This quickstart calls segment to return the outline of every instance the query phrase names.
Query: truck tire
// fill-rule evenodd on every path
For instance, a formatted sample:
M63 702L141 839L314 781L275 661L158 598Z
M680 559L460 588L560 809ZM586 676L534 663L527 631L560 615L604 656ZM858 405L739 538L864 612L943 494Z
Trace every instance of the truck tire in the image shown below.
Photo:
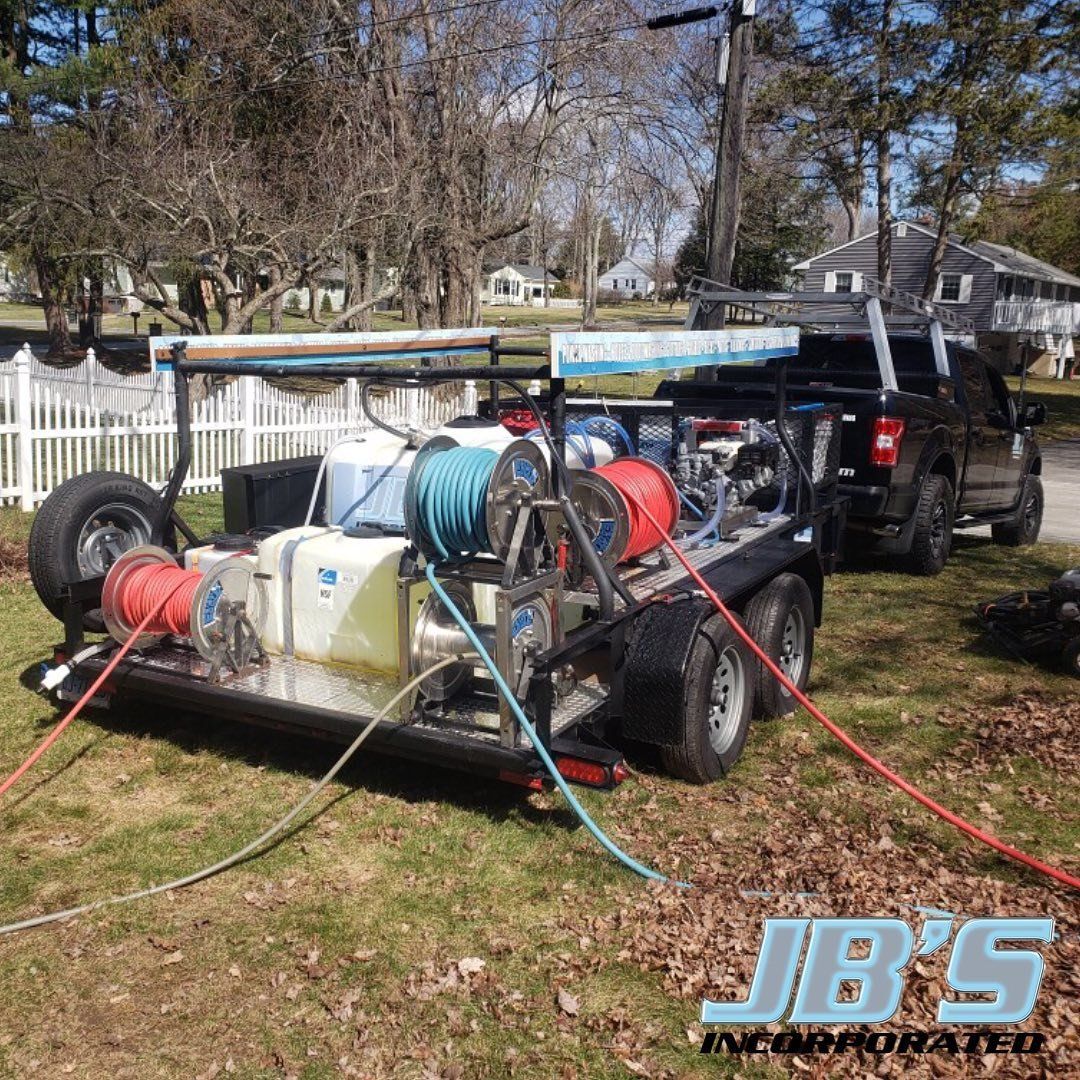
M943 570L949 558L955 517L955 502L953 488L945 476L930 473L925 479L920 491L915 513L912 545L908 560L911 571L921 576L935 576Z
M669 775L697 784L710 783L724 776L741 756L748 734L754 700L756 667L752 653L722 617L716 613L700 624L685 673L679 744L661 747L661 760Z
M1063 667L1066 673L1071 675L1075 678L1080 679L1080 637L1076 637L1068 643L1063 649L1061 659Z
M801 691L807 684L813 656L815 614L812 594L804 579L796 574L786 573L775 578L751 598L745 609L744 618L750 635ZM754 715L762 719L772 719L792 713L796 707L795 699L755 657L757 676Z
M1025 479L1021 494L1020 505L1014 521L996 523L991 526L992 537L995 543L1005 546L1015 547L1035 544L1041 528L1044 505L1044 495L1040 477L1029 474Z
M81 475L64 482L48 496L34 519L28 544L28 563L32 582L43 605L56 617L62 617L62 591L65 583L103 575L122 552L152 541L161 505L158 495L146 484L130 476L116 472L100 471Z

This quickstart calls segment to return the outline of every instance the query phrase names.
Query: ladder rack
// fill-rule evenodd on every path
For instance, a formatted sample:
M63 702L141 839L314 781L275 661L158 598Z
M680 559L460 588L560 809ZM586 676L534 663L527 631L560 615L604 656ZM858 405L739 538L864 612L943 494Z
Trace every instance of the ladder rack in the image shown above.
M974 322L947 307L885 284L870 276L864 276L861 291L848 293L780 291L751 292L695 275L689 284L690 309L686 324L687 329L700 325L700 320L719 306L744 314L750 322L762 321L765 325L790 324L839 329L869 328L870 314L868 302L876 302L888 327L926 329L935 322L959 335L974 335ZM830 312L824 308L841 309Z

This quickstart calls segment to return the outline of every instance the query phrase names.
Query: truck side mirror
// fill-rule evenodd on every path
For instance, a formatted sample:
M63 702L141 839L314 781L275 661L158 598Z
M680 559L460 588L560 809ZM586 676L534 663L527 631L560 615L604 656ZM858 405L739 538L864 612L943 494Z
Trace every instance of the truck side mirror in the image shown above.
M1044 402L1030 402L1025 404L1023 415L1023 423L1025 427L1033 427L1041 425L1045 423L1047 418L1047 411Z

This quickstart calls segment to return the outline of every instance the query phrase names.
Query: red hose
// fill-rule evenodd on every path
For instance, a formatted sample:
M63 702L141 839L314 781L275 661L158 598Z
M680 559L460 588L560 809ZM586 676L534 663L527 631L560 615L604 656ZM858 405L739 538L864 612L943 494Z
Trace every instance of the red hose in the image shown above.
M670 478L664 470L647 459L626 457L614 460L594 470L609 480L626 500L630 526L629 540L621 561L625 561L653 551L674 528L679 519L679 503L678 494ZM648 508L643 516L638 509L642 507ZM657 520L667 523L658 527Z
M118 601L128 624L134 622L127 613L138 611L140 618L130 636L113 655L103 670L71 710L18 768L0 784L0 797L9 790L55 742L94 696L143 632L186 633L190 618L191 600L199 576L172 566L156 564L139 568L131 573L126 589ZM178 609L170 601L188 596L185 618L178 621ZM161 614L162 622L154 622ZM174 621L169 624L166 614Z
M665 534L662 539L689 574L737 634L751 649L769 671L803 708L856 756L886 779L953 826L1001 853L1073 889L1080 890L1080 879L1049 865L1006 844L956 815L916 788L854 742L852 738L825 715L785 674L754 640L706 581L690 563L669 535ZM659 530L659 523L646 506L637 501L637 509ZM625 490L626 498L633 499Z

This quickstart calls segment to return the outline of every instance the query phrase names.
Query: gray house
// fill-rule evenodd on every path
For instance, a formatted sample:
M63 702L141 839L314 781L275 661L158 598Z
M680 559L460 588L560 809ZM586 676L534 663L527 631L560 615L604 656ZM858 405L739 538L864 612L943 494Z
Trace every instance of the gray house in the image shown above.
M1014 249L983 241L967 243L951 235L943 257L942 270L933 299L974 322L978 347L1005 372L1026 361L1030 369L1050 374L1074 354L1073 336L1080 333L1080 278ZM793 270L800 275L803 290L841 293L861 291L865 279L877 276L876 233L871 233L794 265ZM892 226L892 283L895 288L921 295L936 231L917 222L899 221Z

